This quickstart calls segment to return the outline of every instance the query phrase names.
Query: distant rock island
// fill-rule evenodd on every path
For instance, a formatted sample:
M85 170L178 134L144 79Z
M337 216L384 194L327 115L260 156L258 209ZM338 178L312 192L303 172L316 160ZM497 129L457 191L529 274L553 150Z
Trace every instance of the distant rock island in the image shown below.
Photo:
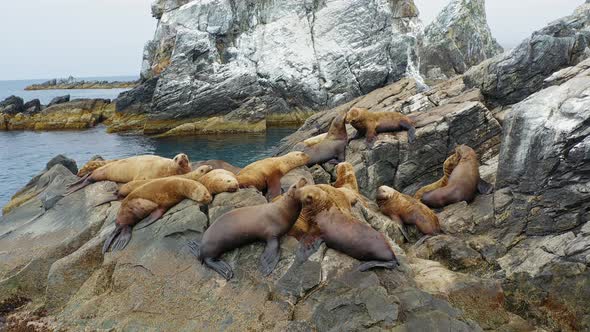
M71 76L64 79L52 79L42 83L30 85L24 88L27 90L42 90L65 89L104 89L127 88L133 88L138 85L138 81L91 81L79 80Z

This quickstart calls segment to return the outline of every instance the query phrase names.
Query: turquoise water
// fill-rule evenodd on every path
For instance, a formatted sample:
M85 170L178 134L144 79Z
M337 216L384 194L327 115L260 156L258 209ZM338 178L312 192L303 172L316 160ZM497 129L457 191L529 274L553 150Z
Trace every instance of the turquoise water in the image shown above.
M122 92L129 89L83 89L61 90L47 90L25 91L24 88L29 85L34 84L38 84L46 81L49 79L39 79L37 80L22 80L0 81L0 101L12 95L18 96L24 99L25 102L37 98L41 101L42 104L47 104L56 96L70 95L71 99L82 98L103 98L114 99ZM137 79L139 77L133 76L115 76L111 77L81 77L76 79L89 81L93 80L108 81L132 81Z
M249 134L168 138L155 139L149 137L112 134L107 134L104 127L100 126L95 128L83 131L33 132L0 132L0 207L7 203L15 192L26 184L31 178L45 168L45 164L55 155L63 154L76 160L79 167L97 153L107 159L121 158L141 154L154 154L170 158L179 153L186 153L192 161L212 159L221 159L237 166L242 167L256 160L271 156L273 147L283 138L295 130L290 128L270 128L266 134Z

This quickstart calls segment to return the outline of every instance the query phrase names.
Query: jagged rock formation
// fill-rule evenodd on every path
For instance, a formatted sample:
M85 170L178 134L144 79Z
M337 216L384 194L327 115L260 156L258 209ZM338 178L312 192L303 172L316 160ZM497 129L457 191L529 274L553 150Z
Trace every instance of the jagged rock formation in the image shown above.
M416 35L421 31L417 10L412 0L396 1L347 0L338 2L314 2L216 1L212 2L192 1L159 1L154 4L154 16L160 19L154 39L146 45L142 78L159 77L151 100L146 105L145 98L126 105L146 114L146 133L161 133L185 123L192 123L214 116L222 117L233 112L240 112L244 104L259 111L268 123L299 123L313 111L342 103L405 76L416 57L415 51ZM125 112L128 107L118 107L118 111ZM237 113L233 118L244 119Z
M25 90L42 90L65 89L113 89L117 88L121 89L134 87L139 83L136 81L123 82L119 81L88 81L75 79L75 78L71 76L65 79L53 79L37 84L33 84L25 87Z
M469 68L504 51L493 37L486 20L485 0L452 0L438 15L436 19L426 27L419 47L420 59L420 70L423 76L429 80L436 81L444 80L457 75L465 73Z

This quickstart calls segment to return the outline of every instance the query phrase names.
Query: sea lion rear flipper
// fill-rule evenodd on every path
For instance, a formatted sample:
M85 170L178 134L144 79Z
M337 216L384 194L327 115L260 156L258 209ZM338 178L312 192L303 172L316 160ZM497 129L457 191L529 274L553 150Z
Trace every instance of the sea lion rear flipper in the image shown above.
M112 192L100 197L99 201L94 205L94 207L98 207L99 206L113 201L117 201L119 198L119 197L116 192Z
M481 194L488 194L492 193L494 189L493 185L492 185L486 181L480 178L477 186L478 192Z
M315 253L319 248L323 242L323 239L316 235L311 234L307 234L301 239L299 247L296 253L296 260L301 263L307 261L309 257Z
M358 270L362 272L366 271L373 268L380 267L387 269L393 269L400 265L398 261L394 259L395 260L387 261L370 261L361 263L358 267Z
M409 143L413 143L415 140L415 128L412 124L407 121L403 120L401 120L399 124L401 128L405 129L408 133L408 141Z
M199 259L200 259L200 245L197 241L193 240L187 242L187 246L189 247L189 251L196 257Z
M120 233L115 240L111 247L111 251L116 251L124 249L127 245L130 242L132 233L131 231L131 227L127 226L125 226L121 228L121 232Z
M226 280L230 280L233 276L233 271L230 265L223 261L210 258L205 258L204 261L205 264L218 273L223 276Z
M267 193L269 201L273 201L271 200L281 194L281 187L280 178L282 178L278 175L272 175L267 178Z
M280 258L280 246L279 242L277 238L273 238L268 240L264 251L261 256L261 261L260 270L263 276L267 276L272 273L272 272L278 263Z
M91 172L83 177L79 180L67 186L68 190L64 193L64 196L67 196L91 184L95 182L90 178Z
M135 228L137 229L137 230L145 228L149 226L162 217L166 210L163 208L157 208L156 210L152 211L152 213L148 216L139 222L138 224L143 224L140 226Z
M413 246L415 248L421 245L428 239L432 237L432 235L425 235L419 239Z
M128 236L127 240L126 241L128 242L131 236L130 228L131 227L127 226L116 225L116 227L111 233L105 241L103 245L102 251L103 255L108 251L112 244L112 251L116 251L117 244L121 245L122 244L118 242L119 240L119 236L124 234L127 228L128 234L125 234L126 238ZM123 244L123 249L126 244L127 243ZM116 239L118 241L112 242Z

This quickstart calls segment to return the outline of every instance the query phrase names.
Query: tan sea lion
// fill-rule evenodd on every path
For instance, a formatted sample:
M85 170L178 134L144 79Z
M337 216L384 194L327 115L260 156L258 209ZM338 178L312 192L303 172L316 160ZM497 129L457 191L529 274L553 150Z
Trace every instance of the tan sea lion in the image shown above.
M333 186L337 188L342 188L342 187L350 189L356 192L359 192L358 184L353 166L353 165L347 162L340 162L336 167L336 181Z
M191 172L188 156L185 154L179 154L172 159L151 155L145 155L132 157L112 162L105 165L87 174L78 181L69 185L66 196L95 182L102 181L110 181L122 183L126 183L135 180L152 179L185 174Z
M376 200L381 212L393 220L398 217L406 224L415 225L419 231L425 235L435 235L441 232L438 218L432 210L411 196L403 194L388 186L380 186L377 191Z
M414 194L414 198L421 200L424 193L435 190L436 189L441 188L447 185L450 175L458 163L460 159L459 154L456 152L450 156L446 159L443 165L443 170L444 174L442 178L431 184L422 187Z
M302 152L294 151L282 156L263 159L250 164L245 167L238 173L237 178L241 188L254 187L262 192L267 191L270 200L281 194L281 189L280 180L282 176L293 169L307 164L310 158L308 155Z
M232 165L222 160L208 160L204 161L198 161L194 163L192 163L192 168L194 169L200 166L204 165L208 165L210 166L214 168L212 169L223 169L233 173L234 174L238 174L241 169L241 168Z
M350 123L357 131L357 135L351 139L356 139L365 135L367 143L373 143L375 140L378 133L404 130L408 130L408 142L412 144L415 139L415 128L411 119L403 114L396 112L369 112L366 108L350 108L346 115L346 123Z
M324 140L328 135L328 133L323 133L309 138L304 140L303 143L306 146L312 146L317 144Z
M231 172L224 169L214 169L203 176L199 180L209 191L211 194L215 195L224 192L236 192L239 188L239 184L235 174Z
M214 270L228 280L233 277L232 268L220 258L223 253L256 241L266 241L266 246L261 258L261 271L264 276L269 275L277 265L280 257L280 237L287 233L297 218L301 210L301 204L298 198L298 190L306 185L307 181L303 178L296 183L292 185L282 198L270 203L260 205L238 208L228 212L219 217L205 232L200 244L195 241L189 241L189 249L201 262Z
M466 145L458 145L455 150L460 159L457 165L453 170L450 175L446 186L424 193L422 197L422 202L432 208L439 208L462 201L470 202L474 199L477 192L485 194L490 194L493 190L493 186L480 178L479 171L479 161L476 152L471 148Z
M306 233L300 244L297 254L298 261L306 261L318 249L323 241L328 247L344 253L363 262L357 267L361 272L376 267L392 269L399 265L394 253L384 236L370 226L356 219L351 215L345 213L335 205L325 207L326 202L329 202L329 194L316 186L299 190L299 197L304 207L310 206L312 210L317 211L312 217L318 231Z
M155 179L141 186L132 192L123 200L116 219L116 228L108 237L103 246L103 254L111 248L113 251L123 249L127 245L131 238L131 229L139 222L145 223L141 228L148 226L159 219L168 209L177 204L186 198L190 199L202 204L209 204L212 199L211 195L203 185L196 181L175 177Z
M77 175L78 177L82 177L103 166L107 164L118 160L119 159L109 160L105 160L101 158L96 158L98 159L91 160L86 163L78 172Z
M325 162L329 162L333 163L342 162L345 160L345 152L348 141L347 133L345 125L345 114L338 114L332 121L327 134L322 140L315 144L303 147L302 151L308 155L309 155L310 159L307 164L307 166L312 166L316 164L321 164Z

